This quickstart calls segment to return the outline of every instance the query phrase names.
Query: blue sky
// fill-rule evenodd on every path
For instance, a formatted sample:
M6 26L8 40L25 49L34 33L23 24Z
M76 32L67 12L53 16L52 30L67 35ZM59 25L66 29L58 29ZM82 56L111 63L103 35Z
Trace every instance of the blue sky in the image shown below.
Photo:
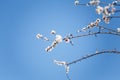
M74 5L74 0L0 0L0 80L67 80L64 68L56 65L51 61L54 59L68 61L68 62L77 59L82 56L87 54L92 53L97 49L99 50L106 49L112 49L116 48L120 51L120 38L119 36L105 35L100 35L97 37L87 36L89 37L84 37L76 39L73 39L74 45L75 46L71 46L71 45L64 42L58 45L57 46L52 52L48 53L44 50L47 46L51 44L51 43L36 39L36 34L39 33L44 34L42 35L49 37L52 41L55 37L49 34L51 30L56 30L58 34L62 35L63 37L70 33L75 34L73 35L78 35L77 30L82 28L87 25L92 21L96 20L97 17L102 17L95 13L95 7L75 6ZM70 70L69 74L73 80L119 80L120 71L119 66L120 68L120 55L110 54L105 54L88 59L76 64L70 66ZM119 21L120 23L120 19L112 19L110 23L111 24L106 25L105 23L100 23L104 26L106 26L115 29L120 26ZM113 0L109 0L108 2L112 1ZM119 15L120 13L116 13Z

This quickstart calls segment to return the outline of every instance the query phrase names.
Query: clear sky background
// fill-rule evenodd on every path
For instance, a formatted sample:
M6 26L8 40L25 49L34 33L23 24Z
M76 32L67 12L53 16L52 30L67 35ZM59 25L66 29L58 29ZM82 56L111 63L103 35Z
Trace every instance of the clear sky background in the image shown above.
M78 35L77 30L82 28L89 24L91 21L95 21L97 17L101 17L102 16L96 14L95 11L95 7L75 6L74 5L74 0L0 0L0 80L67 80L64 68L56 65L51 61L54 59L61 60L70 62L71 61L83 56L87 54L95 52L96 49L100 50L105 49L112 49L116 48L120 51L120 38L119 36L111 35L100 35L97 37L92 36L84 37L76 39L73 39L74 45L75 46L71 46L71 45L64 42L58 45L52 52L48 53L44 50L47 46L51 44L51 43L36 39L36 34L39 33L43 34L45 36L49 37L51 41L54 39L54 35L50 35L50 31L52 30L56 30L58 34L62 35L63 37L70 33L75 34L73 35ZM71 65L69 75L71 76L72 80L120 80L120 55L110 54L103 54L105 55L100 55L83 61L76 64ZM109 27L115 29L120 26L120 19L113 19L109 22L111 23L107 25L105 23L101 23L101 25ZM104 2L110 2L114 0L112 0L100 0ZM120 13L117 13L117 15L120 15ZM84 1L87 2L87 0ZM120 7L117 8L120 9Z

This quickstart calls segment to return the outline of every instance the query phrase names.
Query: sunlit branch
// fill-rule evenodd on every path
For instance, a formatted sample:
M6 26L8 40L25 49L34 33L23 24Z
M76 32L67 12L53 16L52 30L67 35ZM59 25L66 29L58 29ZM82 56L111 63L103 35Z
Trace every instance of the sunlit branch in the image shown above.
M67 66L68 64L68 66L81 61L92 57L100 54L111 53L116 54L120 54L120 51L114 50L102 50L104 51L99 51L101 52L97 51L95 53L88 55L85 56L81 58L68 63Z

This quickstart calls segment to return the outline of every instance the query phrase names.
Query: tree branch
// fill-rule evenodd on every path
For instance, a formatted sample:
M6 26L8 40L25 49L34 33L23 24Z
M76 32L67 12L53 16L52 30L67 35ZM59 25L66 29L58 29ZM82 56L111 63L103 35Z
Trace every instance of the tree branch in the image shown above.
M71 62L67 63L68 67L70 65L81 61L92 57L97 55L107 53L120 54L120 51L114 50L105 50L98 52L97 50L95 53L88 55L87 55L83 57L78 59Z
M120 36L120 33L116 32L117 33L113 32L90 32L92 33L82 34L81 34L77 36L70 37L69 39L77 38L81 37L94 35L101 34L108 34ZM65 40L65 39L66 38L62 39Z

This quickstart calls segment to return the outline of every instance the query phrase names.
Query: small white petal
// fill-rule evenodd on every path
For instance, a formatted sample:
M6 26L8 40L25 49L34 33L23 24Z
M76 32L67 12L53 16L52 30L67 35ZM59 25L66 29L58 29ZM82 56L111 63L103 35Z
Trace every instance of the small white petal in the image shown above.
M44 40L48 41L50 40L46 37L44 37Z
M48 52L52 51L53 47L49 46L44 50Z
M77 0L75 0L74 4L77 5L79 4L79 1Z
M59 43L62 42L62 36L60 35L56 35L56 37L55 41Z
M37 38L39 39L43 37L43 35L41 34L37 34L36 37Z
M95 26L98 26L101 20L98 18L94 23Z
M56 32L57 31L53 30L52 29L51 34L56 34Z
M78 33L82 31L81 30L77 30Z
M103 12L103 7L99 6L98 5L96 11L99 15L100 14Z
M54 60L54 63L60 66L65 66L66 64L66 62L64 61L60 61Z
M65 38L65 42L68 43L70 42L70 39L69 38Z
M109 24L110 20L111 19L105 16L102 17L104 18L102 18L106 24Z
M81 29L83 30L81 31L85 31L84 32L88 29L85 27Z
M90 2L90 5L99 5L100 1L101 0L90 0L89 4Z
M117 32L120 32L120 28L117 28Z

